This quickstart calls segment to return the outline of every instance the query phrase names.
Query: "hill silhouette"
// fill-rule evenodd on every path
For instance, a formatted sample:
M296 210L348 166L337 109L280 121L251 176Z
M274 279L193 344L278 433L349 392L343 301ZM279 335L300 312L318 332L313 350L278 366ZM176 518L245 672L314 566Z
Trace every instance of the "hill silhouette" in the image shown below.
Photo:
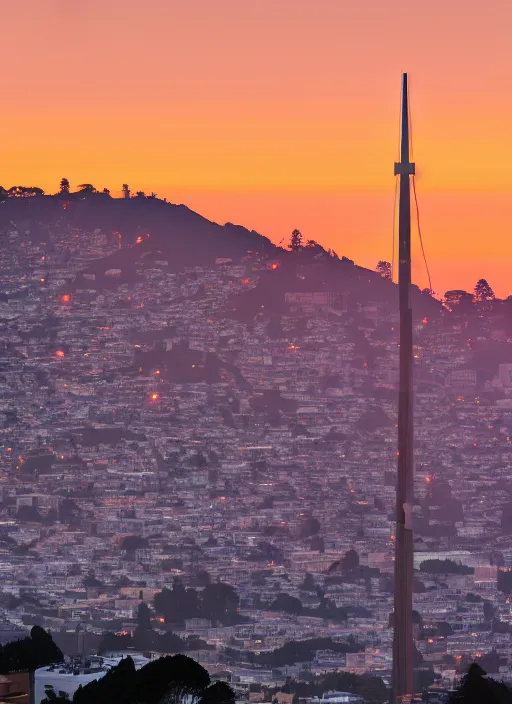
M258 284L233 301L229 315L250 320L264 307L266 313L282 314L290 308L285 300L285 293L318 292L325 291L343 296L343 306L353 312L373 301L386 301L393 310L398 308L397 287L394 283L344 257L340 258L312 241L299 251L291 252L275 245L268 239L255 231L230 223L220 225L210 221L183 205L176 205L154 197L113 198L107 193L81 191L77 193L4 198L0 205L0 228L8 228L15 224L21 237L34 241L46 242L61 228L66 230L101 231L117 247L110 255L90 262L76 280L74 287L84 287L84 274L95 274L95 288L110 288L137 280L137 267L164 260L169 271L181 271L183 267L213 264L217 258L231 259L236 262L250 253L268 261L276 260L274 267L260 267ZM412 286L413 308L416 316L437 315L440 310L439 302ZM110 269L121 270L115 279L104 274Z

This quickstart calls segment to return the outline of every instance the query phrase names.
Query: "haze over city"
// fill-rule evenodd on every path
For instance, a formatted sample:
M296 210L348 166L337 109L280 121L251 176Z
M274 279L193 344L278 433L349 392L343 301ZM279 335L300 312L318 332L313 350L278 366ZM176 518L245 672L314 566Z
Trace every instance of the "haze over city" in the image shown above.
M29 0L2 4L3 111L0 156L0 704L512 704L512 300L508 235L512 222L512 122L510 29L512 4L500 2L307 1L91 0L87 3Z

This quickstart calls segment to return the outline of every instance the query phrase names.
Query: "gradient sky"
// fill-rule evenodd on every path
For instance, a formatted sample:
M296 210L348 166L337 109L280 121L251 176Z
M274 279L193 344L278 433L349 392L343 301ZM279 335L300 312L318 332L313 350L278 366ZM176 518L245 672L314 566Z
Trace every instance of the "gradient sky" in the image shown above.
M485 276L500 295L512 293L510 266L512 243L512 52L510 48L511 0L85 0L1 0L0 56L2 67L0 182L5 188L16 184L39 185L53 193L64 175L75 185L87 181L118 194L122 183L184 203L216 222L232 221L257 230L279 243L293 228L365 266L374 267L379 258L391 259L394 191L393 163L397 156L400 72L410 72L414 148L423 235L435 290L440 293L449 288L472 288L478 277ZM414 268L416 283L427 285L417 246Z

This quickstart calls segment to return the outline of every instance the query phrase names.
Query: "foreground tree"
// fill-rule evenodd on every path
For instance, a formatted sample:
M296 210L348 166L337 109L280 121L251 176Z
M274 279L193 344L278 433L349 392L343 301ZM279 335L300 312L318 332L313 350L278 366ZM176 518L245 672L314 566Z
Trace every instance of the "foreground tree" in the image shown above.
M68 693L64 691L60 691L56 692L54 687L51 685L45 685L45 698L41 700L41 704L66 704L70 702L70 698Z
M182 704L188 697L190 702L196 702L210 684L210 678L208 673L199 663L184 655L162 657L149 663L136 673L135 684L132 694L132 701L150 704Z
M227 683L221 681L217 681L205 689L200 700L200 704L235 704L235 695L232 689Z
M462 679L459 687L455 693L450 697L449 704L512 704L512 690L501 682L486 677L486 672L478 664L474 663L469 668L468 672Z
M34 671L38 668L47 665L61 662L65 659L62 652L55 644L50 634L38 626L34 626L30 633L30 637L8 643L0 648L0 673L7 673L18 670L19 671L23 670Z

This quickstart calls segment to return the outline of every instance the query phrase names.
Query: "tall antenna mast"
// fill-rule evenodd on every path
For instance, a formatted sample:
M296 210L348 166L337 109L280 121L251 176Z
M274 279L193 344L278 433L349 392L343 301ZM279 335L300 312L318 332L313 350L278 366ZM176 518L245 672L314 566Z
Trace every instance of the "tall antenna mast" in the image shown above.
M410 176L415 173L415 164L410 162L408 90L407 74L403 73L402 80L401 140L400 162L395 163L394 172L400 178L399 201L399 293L400 327L398 438L398 460L396 494L395 575L392 698L394 704L413 694L413 651L412 606L413 550L412 515L414 483L413 448L413 395L412 372L413 360L411 290L411 231Z

